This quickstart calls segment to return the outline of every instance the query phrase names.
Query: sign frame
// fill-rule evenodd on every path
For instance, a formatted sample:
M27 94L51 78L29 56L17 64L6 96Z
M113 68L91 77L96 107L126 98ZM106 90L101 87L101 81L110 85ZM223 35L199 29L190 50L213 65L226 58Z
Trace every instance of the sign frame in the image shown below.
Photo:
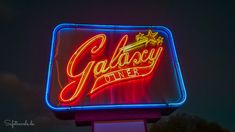
M85 24L79 24L63 23L65 24L60 24L54 28L52 36L51 46L48 71L45 95L45 100L46 104L51 110L59 112L79 111L94 110L102 110L123 109L157 109L172 108L176 108L180 106L186 101L187 95L185 88L184 82L181 71L177 55L176 49L174 43L173 36L170 30L167 28L163 26L137 26L117 25L105 25ZM50 89L52 74L52 68L54 57L54 53L55 51L57 34L61 29L66 28L78 28L81 27L97 28L108 29L117 29L119 28L128 30L136 28L148 28L162 30L167 36L169 40L169 47L170 47L173 54L172 63L175 70L176 71L177 81L179 85L178 90L181 96L180 97L177 102L168 103L154 104L119 104L105 105L85 106L54 106L54 105L50 103L49 99L50 93Z

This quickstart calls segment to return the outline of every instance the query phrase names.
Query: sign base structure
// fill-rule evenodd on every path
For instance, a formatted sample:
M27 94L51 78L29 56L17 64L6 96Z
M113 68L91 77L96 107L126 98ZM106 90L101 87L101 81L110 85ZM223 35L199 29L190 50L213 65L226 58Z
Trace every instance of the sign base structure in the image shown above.
M144 120L131 120L127 121L117 121L101 122L94 122L93 127L93 132L147 132L147 129L146 124Z
M75 119L76 125L80 126L83 125L88 125L92 123L91 121L95 122L98 121L111 121L130 120L145 120L148 122L154 122L160 119L161 115L161 112L155 109L138 109L132 109L128 110L108 110L90 111L84 111L76 112L74 116L75 116Z

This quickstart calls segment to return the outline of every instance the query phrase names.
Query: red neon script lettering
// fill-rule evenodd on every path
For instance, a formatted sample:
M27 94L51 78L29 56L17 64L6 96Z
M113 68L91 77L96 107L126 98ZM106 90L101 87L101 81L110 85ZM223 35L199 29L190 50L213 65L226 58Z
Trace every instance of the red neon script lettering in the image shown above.
M86 90L85 86L87 81L88 81L89 77L93 75L94 81L92 88L89 90L88 94L90 95L114 83L140 78L147 76L152 73L156 66L163 51L163 47L162 45L163 41L163 37L160 36L156 37L158 34L157 32L153 33L150 29L147 35L140 33L136 36L136 42L127 45L128 39L128 35L124 35L120 40L110 60L106 59L96 61L98 57L102 54L105 48L106 40L106 34L99 34L89 39L80 46L73 54L69 60L67 64L67 69L68 83L61 91L59 95L59 100L64 103L68 103L73 101L83 95ZM76 66L80 63L82 63L81 60L90 50L91 57L92 55L92 60L88 62L82 72L78 74L74 73ZM69 92L71 94L65 94Z

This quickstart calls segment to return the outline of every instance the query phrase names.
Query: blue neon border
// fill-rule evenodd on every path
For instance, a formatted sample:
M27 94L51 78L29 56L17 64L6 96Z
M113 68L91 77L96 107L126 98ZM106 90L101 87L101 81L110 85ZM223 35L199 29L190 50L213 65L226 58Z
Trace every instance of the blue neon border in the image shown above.
M163 26L138 26L118 25L106 25L86 24L79 24L63 23L65 24L60 24L55 27L53 31L50 54L48 71L46 89L45 96L45 100L46 104L51 110L56 111L67 111L88 110L95 110L116 109L124 109L143 108L175 108L180 106L186 101L187 95L180 67L175 47L172 34L170 30L167 28ZM56 42L56 35L58 31L64 28L78 28L81 27L95 28L108 29L125 29L130 30L128 29L145 28L153 28L155 29L164 31L168 36L169 40L169 45L173 53L173 62L177 77L179 85L179 90L181 94L180 99L178 99L178 102L161 104L133 104L113 105L106 105L86 106L75 106L69 107L71 106L62 107L54 106L50 103L49 99L50 93L51 76L52 72L52 66L54 57L54 50Z

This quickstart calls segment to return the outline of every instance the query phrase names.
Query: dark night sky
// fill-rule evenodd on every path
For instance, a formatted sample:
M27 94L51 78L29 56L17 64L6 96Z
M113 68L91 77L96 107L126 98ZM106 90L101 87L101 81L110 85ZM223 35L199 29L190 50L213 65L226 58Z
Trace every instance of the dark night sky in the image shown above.
M0 56L1 60L0 71L0 97L1 101L0 118L1 125L6 129L10 129L3 126L4 119L21 120L33 120L36 125L33 129L39 130L45 128L62 131L68 130L73 131L85 130L90 131L91 127L86 127L76 128L73 121L61 121L55 118L50 110L46 108L43 98L44 94L52 30L57 24L64 23L116 24L125 25L162 25L168 27L172 30L188 94L188 100L179 110L190 114L197 115L210 121L217 122L231 131L235 131L234 119L235 105L235 92L234 73L235 61L234 57L235 41L235 18L234 3L227 1L216 2L214 1L209 2L201 1L188 2L178 1L172 2L164 1L121 1L88 1L84 2L72 1L67 0L63 2L56 1L52 2L34 1L20 1L0 0L0 39L1 49Z

